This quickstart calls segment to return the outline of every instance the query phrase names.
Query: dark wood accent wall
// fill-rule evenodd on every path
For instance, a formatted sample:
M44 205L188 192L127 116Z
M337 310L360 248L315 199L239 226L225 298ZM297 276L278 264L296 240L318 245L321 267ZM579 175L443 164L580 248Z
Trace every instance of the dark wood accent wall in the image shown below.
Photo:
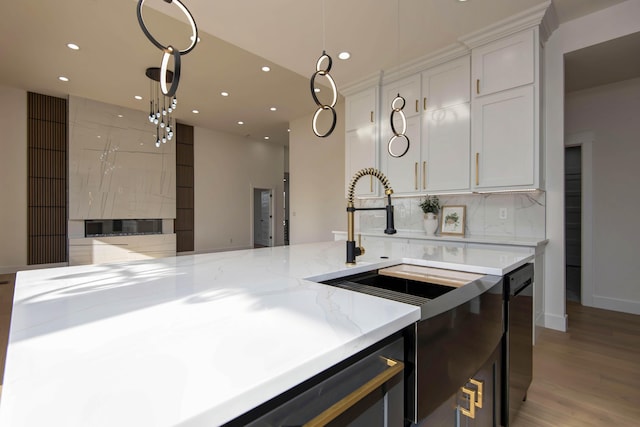
M185 252L194 250L194 139L194 130L193 126L177 123L176 128L176 218L174 224L174 230L176 234L177 247L176 252Z
M28 264L39 264L67 262L67 214L66 210L67 144L67 100L29 92L28 97L28 258Z

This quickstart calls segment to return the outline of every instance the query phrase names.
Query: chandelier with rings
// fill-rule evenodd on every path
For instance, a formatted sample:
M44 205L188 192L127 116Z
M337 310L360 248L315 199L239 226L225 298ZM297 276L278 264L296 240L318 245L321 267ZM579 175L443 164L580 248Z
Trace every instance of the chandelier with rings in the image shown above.
M176 5L186 16L192 31L191 41L187 48L180 50L171 45L164 46L152 36L144 22L142 11L145 0L139 0L137 6L137 18L142 31L152 44L163 52L160 68L148 68L145 73L151 80L149 121L156 125L156 146L160 147L160 144L172 139L175 122L171 119L171 113L177 108L177 99L175 95L179 85L181 68L181 56L187 54L193 50L198 41L198 31L197 26L192 15L180 0L162 0L167 3ZM173 71L168 70L169 60L173 58Z

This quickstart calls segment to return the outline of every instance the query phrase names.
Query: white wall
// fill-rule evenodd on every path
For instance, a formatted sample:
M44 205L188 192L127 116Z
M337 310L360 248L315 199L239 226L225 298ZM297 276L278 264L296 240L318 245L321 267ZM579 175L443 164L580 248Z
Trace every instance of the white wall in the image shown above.
M548 243L545 254L545 326L555 329L566 330L564 244L564 71L563 55L574 50L640 31L640 1L630 0L604 10L563 24L552 34L545 46L544 55L544 99L545 144L547 220L546 224Z
M640 288L637 284L640 273L638 258L640 243L640 227L636 224L640 214L640 199L632 195L638 194L637 186L640 181L640 145L639 141L640 129L640 78L567 94L565 102L565 134L590 131L593 135L592 175L593 179L593 241L598 242L593 247L593 257L591 267L593 278L593 294L591 298L593 305L597 307L640 314Z
M290 161L290 244L333 240L332 230L346 230L347 225L345 191L345 157L344 102L339 102L336 107L338 120L334 132L328 138L319 138L314 135L311 128L312 116L303 117L290 123L289 149Z
M27 264L27 116L27 93L23 90L0 86L0 127L2 131L0 138L0 243L0 273L7 272L13 272Z
M194 163L195 253L250 248L253 243L253 227L251 216L253 209L253 188L273 189L274 223L274 245L282 245L284 240L283 220L284 214L283 205L284 147L266 142L257 142L241 137L196 126L194 130Z

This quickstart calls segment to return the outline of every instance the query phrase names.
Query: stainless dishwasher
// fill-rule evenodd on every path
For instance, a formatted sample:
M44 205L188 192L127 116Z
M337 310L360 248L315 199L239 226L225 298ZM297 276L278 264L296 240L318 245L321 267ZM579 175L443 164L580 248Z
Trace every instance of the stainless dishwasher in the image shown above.
M502 387L503 395L502 408L503 412L502 417L503 426L508 427L512 421L519 408L526 399L527 391L532 379L532 351L533 329L533 264L527 264L506 275L504 283L504 319L503 358Z

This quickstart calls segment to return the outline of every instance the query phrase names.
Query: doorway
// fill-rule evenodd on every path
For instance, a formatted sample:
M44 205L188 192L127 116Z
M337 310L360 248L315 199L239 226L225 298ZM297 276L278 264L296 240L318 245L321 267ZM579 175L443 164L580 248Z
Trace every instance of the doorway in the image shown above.
M272 231L273 227L272 220L273 222L272 201L273 196L271 189L253 188L253 244L254 248L268 247L273 246L273 235Z
M581 291L582 285L581 281L582 273L582 181L582 147L578 146L565 147L565 256L566 300L571 301L581 302Z

